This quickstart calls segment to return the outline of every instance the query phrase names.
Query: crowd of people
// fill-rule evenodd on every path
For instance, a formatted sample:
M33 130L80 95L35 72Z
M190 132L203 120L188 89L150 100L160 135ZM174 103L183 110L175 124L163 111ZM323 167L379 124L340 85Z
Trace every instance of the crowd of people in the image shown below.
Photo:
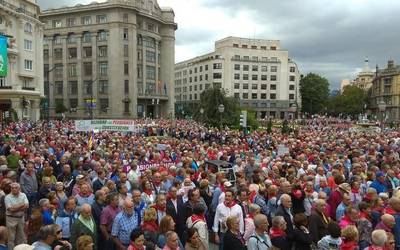
M75 131L73 121L21 122L5 125L0 132L0 249L127 250L159 249L172 250L208 250L214 243L222 250L262 250L266 249L299 250L317 249L326 250L400 250L400 133L392 130L365 132L354 130L352 122L335 119L313 119L298 125L293 133L285 134L276 128L270 133L260 129L249 133L229 129L207 128L191 120L135 120L136 132L97 131L93 134ZM228 175L226 169L210 168L209 163L217 160L228 162L235 176Z

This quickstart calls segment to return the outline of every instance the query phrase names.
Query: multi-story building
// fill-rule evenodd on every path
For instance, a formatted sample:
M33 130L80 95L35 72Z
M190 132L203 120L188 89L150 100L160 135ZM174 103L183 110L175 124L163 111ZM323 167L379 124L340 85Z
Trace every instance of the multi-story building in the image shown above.
M296 63L291 60L288 55L288 51L281 49L279 40L273 40L251 39L232 37L229 37L215 42L215 51L211 53L175 64L175 96L177 113L185 106L198 102L203 91L211 87L224 89L228 96L232 96L240 100L240 104L245 107L251 107L257 114L258 118L265 118L269 117L278 118L283 118L288 117L289 107L295 104L299 107L301 102L299 90L300 74Z
M389 60L386 68L382 69L376 69L376 73L373 82L372 86L371 103L371 107L375 114L379 117L384 117L388 121L400 121L400 65L396 65L393 60Z
M174 114L174 77L173 73L175 50L175 32L177 25L174 21L174 11L169 8L160 8L156 1L146 0L111 0L101 3L94 2L87 5L78 4L74 6L48 10L41 12L40 20L45 23L44 52L45 92L49 100L49 116L59 116L62 111L67 110L64 116L72 118L125 118L148 117L164 117Z
M370 89L372 85L373 77L374 79L375 74L369 67L369 61L367 57L364 62L364 66L361 72L359 72L356 78L353 83L355 85L366 91Z
M8 43L7 50L8 72L5 77L0 77L0 110L2 114L0 119L5 117L6 113L11 118L13 114L17 115L19 119L26 119L36 121L40 119L40 104L41 100L44 96L43 91L43 57L42 50L43 25L39 20L38 16L39 12L39 7L35 0L2 0L0 3L0 35L7 37Z

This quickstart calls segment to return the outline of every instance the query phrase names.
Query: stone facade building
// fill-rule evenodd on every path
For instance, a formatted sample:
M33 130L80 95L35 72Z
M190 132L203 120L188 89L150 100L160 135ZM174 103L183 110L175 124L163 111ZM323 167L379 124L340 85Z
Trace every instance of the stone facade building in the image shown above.
M61 111L65 111L65 116L71 118L124 118L151 117L166 117L174 114L174 77L173 72L175 53L175 32L177 25L174 21L174 11L169 8L160 8L155 0L110 0L106 2L84 5L78 4L74 6L46 10L41 13L40 19L45 24L44 51L45 93L49 100L49 117L60 116Z
M281 49L279 40L250 39L234 37L228 37L215 42L215 51L189 60L175 64L175 88L176 112L182 112L186 106L195 105L200 99L200 94L205 90L212 87L224 89L228 95L239 99L242 107L251 107L257 114L258 118L287 118L289 113L289 107L295 104L299 107L301 103L299 90L300 74L296 63L289 58L288 51Z
M0 35L8 37L7 59L8 63L8 73L6 77L0 77L0 108L1 114L0 119L6 118L10 118L15 114L21 119L26 119L36 121L40 119L40 104L41 100L44 96L43 87L43 57L42 50L43 25L39 20L38 16L39 12L39 7L35 0L2 0L0 3Z

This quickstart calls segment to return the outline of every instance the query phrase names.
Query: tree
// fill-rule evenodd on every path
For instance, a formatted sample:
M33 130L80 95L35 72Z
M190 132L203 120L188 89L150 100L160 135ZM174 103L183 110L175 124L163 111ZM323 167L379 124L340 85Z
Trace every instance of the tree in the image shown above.
M344 88L344 89L341 95L340 101L342 105L343 110L340 112L346 114L353 116L353 117L359 114L363 113L365 106L367 103L367 92L357 86L353 85L349 85Z
M59 114L59 113L63 113L67 111L68 110L64 105L62 102L58 101L56 101L56 103L55 112Z
M302 111L310 114L323 113L327 105L327 101L329 96L329 83L327 79L318 75L313 73L309 73L306 77L302 78L300 82L300 92L302 100Z

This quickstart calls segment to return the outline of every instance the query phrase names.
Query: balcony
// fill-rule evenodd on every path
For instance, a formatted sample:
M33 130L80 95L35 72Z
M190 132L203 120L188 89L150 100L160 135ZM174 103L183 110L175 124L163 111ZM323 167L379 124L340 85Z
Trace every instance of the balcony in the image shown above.
M35 91L35 88L33 87L22 87L22 90Z
M254 60L251 58L247 59L241 58L232 57L231 60L234 61L243 62L247 62L264 63L281 63L281 61L279 59L275 60Z
M0 86L0 89L12 89L12 86Z
M13 11L20 13L22 13L28 16L35 18L37 18L37 15L35 13L28 11L25 9L12 4L4 0L0 0L0 5L4 6L4 7L12 10Z

